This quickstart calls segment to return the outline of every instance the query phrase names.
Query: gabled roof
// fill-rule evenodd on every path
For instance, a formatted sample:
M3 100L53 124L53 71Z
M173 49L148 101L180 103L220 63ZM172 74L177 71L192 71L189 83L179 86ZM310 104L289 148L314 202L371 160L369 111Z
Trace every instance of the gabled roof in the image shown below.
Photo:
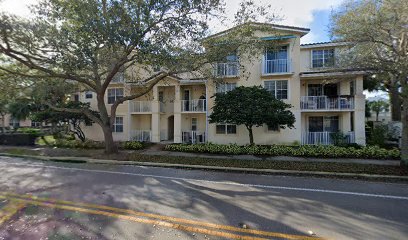
M221 36L224 34L233 30L241 27L245 25L262 26L266 27L270 27L271 29L287 31L299 33L303 36L307 34L310 30L309 28L298 27L286 25L273 24L269 23L249 22L250 23L245 23L228 29L215 34L211 35L204 39L207 39L220 36Z
M340 46L344 46L349 44L348 42L340 41L329 41L327 42L319 42L315 43L301 44L301 48L304 49L312 48L327 47Z

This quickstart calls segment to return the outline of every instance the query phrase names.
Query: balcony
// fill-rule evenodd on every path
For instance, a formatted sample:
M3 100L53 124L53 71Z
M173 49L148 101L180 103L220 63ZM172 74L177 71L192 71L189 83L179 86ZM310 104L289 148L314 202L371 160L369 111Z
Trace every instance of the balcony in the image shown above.
M131 101L130 104L130 111L133 113L147 113L152 111L152 106L151 101Z
M216 63L214 67L214 76L217 77L237 77L239 74L239 63L237 62L228 62L226 63Z
M350 110L354 109L354 97L350 96L333 97L323 96L302 96L301 99L301 103L300 105L302 110Z
M192 144L196 144L205 143L206 141L206 136L205 132L193 131L182 131L182 143Z
M333 145L335 140L333 138L334 132L303 132L302 135L301 144L304 145ZM355 133L353 132L349 132L345 134L345 137L344 142L347 143L355 143Z
M277 59L275 60L264 60L263 64L262 65L262 71L263 75L283 74L291 73L291 67L290 60L288 59Z
M132 130L130 134L131 134L130 139L132 141L146 142L150 142L152 138L151 134L151 130Z
M182 100L181 103L181 111L184 112L206 112L206 99L194 99L192 100Z

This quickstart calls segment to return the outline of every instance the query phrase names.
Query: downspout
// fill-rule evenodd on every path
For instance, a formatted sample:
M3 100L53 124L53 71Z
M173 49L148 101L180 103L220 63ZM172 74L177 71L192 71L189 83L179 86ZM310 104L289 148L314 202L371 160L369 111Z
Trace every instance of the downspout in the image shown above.
M205 80L206 94L206 127L205 138L205 142L208 142L208 131L209 127L208 120L208 111L209 111L208 107L209 103L208 105L209 98L208 97L208 80Z

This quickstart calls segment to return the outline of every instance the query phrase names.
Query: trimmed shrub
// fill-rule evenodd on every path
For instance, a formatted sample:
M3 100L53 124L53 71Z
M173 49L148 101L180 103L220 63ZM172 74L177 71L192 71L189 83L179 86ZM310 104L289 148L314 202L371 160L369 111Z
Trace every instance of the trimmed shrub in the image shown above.
M126 141L128 142L123 142L120 144L120 148L126 149L129 150L139 150L144 148L146 146L143 143L135 141Z
M284 156L307 157L330 158L351 158L374 159L400 159L400 151L397 149L393 149L389 150L381 148L377 146L360 147L344 147L329 145L330 146L319 145L315 146L311 145L295 146L284 146L280 145L262 146L253 145L239 146L235 144L223 145L208 143L206 144L173 144L165 146L165 150L171 151L218 154L232 154L236 155L243 154L273 156Z
M31 146L35 145L35 141L38 136L38 134L34 133L12 133L8 134L0 134L0 144L2 145Z
M87 140L84 142L83 142L79 140L72 140L56 139L54 146L61 148L72 148L91 149L103 149L104 147L104 143L95 141Z

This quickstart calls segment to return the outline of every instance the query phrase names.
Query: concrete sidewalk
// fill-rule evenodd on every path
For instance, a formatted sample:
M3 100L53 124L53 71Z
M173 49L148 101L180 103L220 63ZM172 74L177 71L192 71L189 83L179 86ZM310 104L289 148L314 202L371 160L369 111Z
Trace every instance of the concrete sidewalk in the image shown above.
M161 150L159 147L154 146L141 152L140 153L145 155L160 156L184 157L197 158L209 158L220 159L243 160L260 160L283 161L287 161L310 162L323 162L346 163L369 164L377 165L400 166L400 160L387 160L365 159L346 159L340 158L336 159L330 158L325 159L323 158L305 158L299 157L279 156L269 157L265 156L245 155L228 155L212 154L200 153L178 152L169 151Z

